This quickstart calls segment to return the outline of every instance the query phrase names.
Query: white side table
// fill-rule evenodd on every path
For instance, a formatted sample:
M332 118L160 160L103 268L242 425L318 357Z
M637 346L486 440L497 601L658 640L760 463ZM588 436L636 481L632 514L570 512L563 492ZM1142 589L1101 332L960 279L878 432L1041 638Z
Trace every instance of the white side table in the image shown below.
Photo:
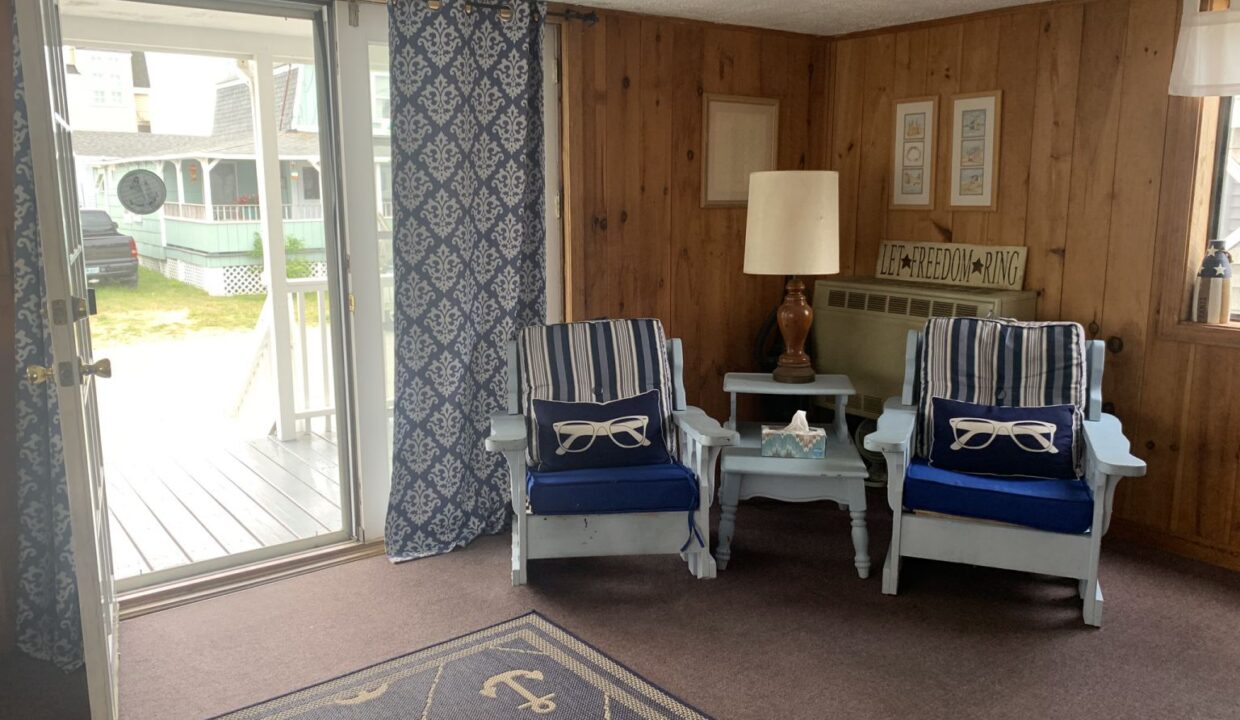
M867 470L848 434L844 411L848 396L856 393L851 381L845 375L817 375L814 382L801 384L777 383L766 373L727 373L723 389L731 394L731 416L726 426L739 432L739 442L724 449L722 454L721 513L718 544L715 555L719 570L725 569L730 557L739 500L762 497L791 502L833 500L850 513L856 570L861 578L868 578L871 563L868 551L865 485ZM828 429L824 459L799 459L761 456L761 423L737 423L736 396L741 393L775 395L834 396L836 411L834 425Z

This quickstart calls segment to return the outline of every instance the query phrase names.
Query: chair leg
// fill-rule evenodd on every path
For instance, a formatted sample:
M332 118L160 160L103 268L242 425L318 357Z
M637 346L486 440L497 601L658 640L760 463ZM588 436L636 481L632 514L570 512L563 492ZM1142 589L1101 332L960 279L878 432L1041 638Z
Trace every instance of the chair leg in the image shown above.
M1085 623L1094 627L1102 627L1103 608L1104 604L1101 586L1096 576L1089 579L1086 584L1086 592L1083 604L1083 618Z
M894 544L889 548L883 569L882 588L883 594L892 595L897 595L901 559Z
M705 547L689 554L689 562L690 570L697 579L711 579L717 577L717 565L715 559Z
M528 581L527 562L527 544L525 534L525 519L519 515L514 517L512 525L512 554L511 561L512 583L514 587L525 585Z

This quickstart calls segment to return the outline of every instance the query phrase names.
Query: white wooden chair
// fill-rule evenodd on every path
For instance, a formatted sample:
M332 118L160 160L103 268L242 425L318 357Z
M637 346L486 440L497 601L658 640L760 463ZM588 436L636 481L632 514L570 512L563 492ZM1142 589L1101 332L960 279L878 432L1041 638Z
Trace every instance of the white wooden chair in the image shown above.
M524 329L520 343L539 342L538 353L520 352L518 342L508 344L508 413L493 416L486 450L503 453L509 469L513 512L511 574L513 586L526 584L529 559L652 554L680 554L696 578L715 578L717 565L709 551L709 509L715 492L714 474L720 450L734 441L735 433L722 427L699 408L685 406L682 348L679 339L664 340L662 327L658 320L606 320ZM655 378L641 389L658 386L666 404L665 426L675 428L674 457L694 474L698 489L696 508L689 512L615 512L575 514L537 514L528 501L527 426L524 410L531 394L542 399L610 401L616 399L615 377L641 364L608 356L626 344L600 344L595 340L599 333L634 332L634 328L650 335ZM557 378L540 386L531 380L530 363L538 364L537 377L548 381L560 366L589 377ZM559 332L559 344L542 341L542 333ZM593 375L606 366L601 378Z
M920 386L919 363L923 334L912 330L907 337L905 375L902 396L887 400L876 431L865 438L866 448L883 453L888 468L888 500L893 513L892 535L883 573L882 589L885 594L897 594L902 558L911 557L1030 572L1077 579L1085 623L1100 627L1102 620L1103 596L1098 574L1102 538L1109 526L1116 486L1121 478L1144 476L1147 465L1129 452L1130 445L1116 416L1103 413L1101 387L1105 345L1099 340L1086 342L1087 399L1083 413L1084 480L1092 496L1093 512L1089 530L1079 534L1054 532L972 518L909 510L904 499L906 473L915 454Z

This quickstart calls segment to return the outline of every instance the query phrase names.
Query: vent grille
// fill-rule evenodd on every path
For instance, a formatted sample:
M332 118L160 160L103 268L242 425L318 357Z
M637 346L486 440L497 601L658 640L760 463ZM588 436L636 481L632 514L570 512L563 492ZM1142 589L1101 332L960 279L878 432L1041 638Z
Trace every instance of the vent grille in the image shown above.
M862 291L846 291L842 289L829 289L825 300L828 307L851 310L921 318L938 317L980 317L990 310L975 303L956 303L949 300L935 300L882 293L873 293Z

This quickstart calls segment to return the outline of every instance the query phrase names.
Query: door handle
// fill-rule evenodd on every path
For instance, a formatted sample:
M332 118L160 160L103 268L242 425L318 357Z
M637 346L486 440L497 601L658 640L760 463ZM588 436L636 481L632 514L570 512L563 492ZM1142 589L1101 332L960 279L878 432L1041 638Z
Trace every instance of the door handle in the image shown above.
M102 378L110 378L112 375L112 367L109 359L104 358L92 363L82 363L80 367L82 376L94 376Z
M46 383L54 378L54 372L52 368L36 365L31 365L26 368L25 375L27 382L34 385Z

